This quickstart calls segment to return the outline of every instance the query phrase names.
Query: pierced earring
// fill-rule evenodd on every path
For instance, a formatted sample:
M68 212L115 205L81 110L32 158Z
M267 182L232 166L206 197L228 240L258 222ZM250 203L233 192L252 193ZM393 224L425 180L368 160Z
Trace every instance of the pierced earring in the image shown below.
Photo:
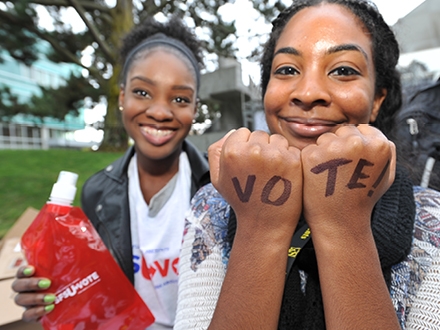
M121 106L119 106L119 110L122 111L125 109Z
M192 121L192 124L195 124L196 122L196 120L194 118Z

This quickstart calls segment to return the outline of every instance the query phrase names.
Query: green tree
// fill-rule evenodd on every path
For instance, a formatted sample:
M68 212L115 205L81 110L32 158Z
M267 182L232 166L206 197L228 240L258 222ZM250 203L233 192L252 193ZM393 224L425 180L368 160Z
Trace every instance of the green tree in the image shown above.
M165 15L173 14L192 19L195 26L200 27L206 37L205 48L207 53L214 53L220 56L234 56L234 35L236 31L234 22L226 23L218 13L218 9L228 1L196 0L183 1L171 0L6 0L0 0L0 47L8 52L13 58L30 66L38 57L38 45L43 40L51 45L47 58L57 63L72 63L83 69L86 74L82 76L72 75L65 85L57 89L42 88L42 96L35 96L26 104L22 104L6 89L0 90L0 116L9 116L18 113L30 113L37 117L52 116L63 118L67 113L76 112L84 105L85 99L94 103L99 102L101 97L105 97L108 105L105 120L103 149L124 149L127 144L127 137L122 126L120 115L117 109L117 99L119 88L117 81L121 68L118 62L118 50L122 37L137 23L145 17L161 13ZM73 32L68 22L63 21L67 9L76 11L86 27L82 32ZM255 7L270 19L279 8L279 0L273 7L267 0L253 1ZM47 10L53 20L54 29L48 30L39 23L38 8ZM84 49L92 49L91 63L85 65L81 60Z

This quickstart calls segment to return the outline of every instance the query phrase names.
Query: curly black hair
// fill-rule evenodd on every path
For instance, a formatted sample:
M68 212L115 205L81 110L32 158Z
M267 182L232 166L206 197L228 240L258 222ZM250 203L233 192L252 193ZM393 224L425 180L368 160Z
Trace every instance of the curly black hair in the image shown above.
M261 67L261 81L262 97L264 97L270 77L272 63L276 44L286 25L294 15L304 8L309 7L316 6L322 3L328 3L337 4L345 7L351 11L364 25L370 36L372 43L373 61L375 68L376 81L375 86L376 94L385 89L388 91L385 99L381 106L379 114L375 122L371 124L381 130L384 134L388 136L392 128L394 115L401 106L402 102L402 96L400 75L396 67L400 54L399 46L394 34L389 26L384 20L374 3L368 0L295 0L292 5L282 12L272 23L273 25L271 34L269 39L265 45L260 65Z
M120 78L121 83L125 81L125 74L129 69L136 58L136 56L131 56L128 60L131 63L126 63L127 59L131 51L146 39L156 34L161 33L167 36L178 40L185 44L193 54L198 64L200 70L204 67L201 43L190 28L177 16L171 16L169 20L165 22L159 22L153 17L149 17L134 27L122 40L122 45L119 52L121 65L126 67L125 72L121 72L122 76Z

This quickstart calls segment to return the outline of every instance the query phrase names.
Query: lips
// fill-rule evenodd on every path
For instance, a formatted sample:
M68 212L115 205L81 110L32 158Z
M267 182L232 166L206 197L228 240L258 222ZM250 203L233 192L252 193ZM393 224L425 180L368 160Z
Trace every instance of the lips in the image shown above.
M140 126L140 130L142 134L148 142L154 145L158 146L162 145L166 143L174 137L176 133L175 129L166 128L164 127L160 128L152 126Z
M317 139L321 135L328 132L334 132L335 130L341 123L333 121L318 119L291 118L290 118L283 118L287 126L289 131L295 136L306 138L312 138Z

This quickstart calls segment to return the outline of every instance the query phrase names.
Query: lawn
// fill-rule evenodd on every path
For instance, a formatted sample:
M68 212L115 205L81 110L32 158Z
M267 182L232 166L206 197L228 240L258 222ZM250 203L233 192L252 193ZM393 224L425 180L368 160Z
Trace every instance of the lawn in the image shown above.
M52 149L50 150L0 150L0 239L5 234L15 221L25 210L29 206L40 209L48 199L53 184L56 182L59 172L63 170L74 172L79 175L77 186L77 192L74 205L79 206L80 194L82 186L86 179L99 170L104 168L114 160L121 156L123 153L113 153L60 149Z

